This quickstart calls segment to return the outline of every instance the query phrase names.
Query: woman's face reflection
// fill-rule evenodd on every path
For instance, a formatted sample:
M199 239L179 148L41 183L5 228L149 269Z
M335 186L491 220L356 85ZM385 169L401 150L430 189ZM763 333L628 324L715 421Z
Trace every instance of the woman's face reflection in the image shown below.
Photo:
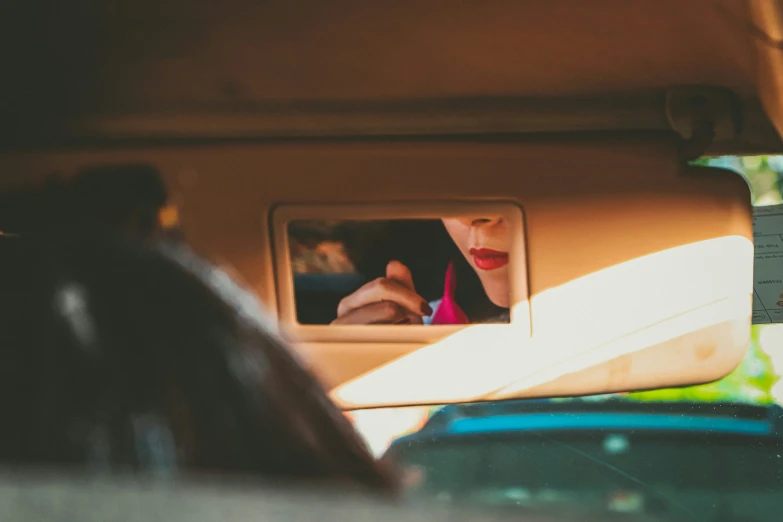
M488 298L497 306L508 308L510 299L509 284L509 272L508 268L510 244L510 232L507 220L499 216L468 216L456 218L442 218L443 223L450 236L480 279Z

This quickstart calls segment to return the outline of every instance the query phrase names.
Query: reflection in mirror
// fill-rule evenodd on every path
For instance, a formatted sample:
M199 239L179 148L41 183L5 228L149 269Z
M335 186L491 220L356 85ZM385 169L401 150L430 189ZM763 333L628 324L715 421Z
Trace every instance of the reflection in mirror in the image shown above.
M364 325L369 324L430 325L453 325L477 323L508 323L510 294L509 271L511 232L507 218L496 216L464 216L437 219L350 220L300 220L289 222L288 229L291 267L293 272L297 319L300 324Z

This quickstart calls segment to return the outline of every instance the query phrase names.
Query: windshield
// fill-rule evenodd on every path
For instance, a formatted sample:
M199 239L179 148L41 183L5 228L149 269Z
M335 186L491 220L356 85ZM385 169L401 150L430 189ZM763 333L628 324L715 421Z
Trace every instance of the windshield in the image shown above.
M469 411L468 405L420 408L394 408L353 412L349 414L375 453L394 461L404 472L411 496L488 506L576 508L580 509L664 516L665 520L762 521L778 520L783 509L782 441L777 404L783 401L783 384L778 377L783 367L783 325L753 326L751 347L744 361L731 375L717 382L701 386L576 399L514 402L538 404L534 412L503 413L504 403L478 411ZM749 180L755 205L780 205L783 182L783 156L769 157L728 157L704 159L696 163L732 168ZM728 405L755 407L756 420L738 420L741 410L719 409ZM611 412L608 405L618 403L638 405L639 411ZM554 410L555 405L571 404L571 411ZM705 404L715 404L715 412L701 407ZM517 428L509 428L512 415Z

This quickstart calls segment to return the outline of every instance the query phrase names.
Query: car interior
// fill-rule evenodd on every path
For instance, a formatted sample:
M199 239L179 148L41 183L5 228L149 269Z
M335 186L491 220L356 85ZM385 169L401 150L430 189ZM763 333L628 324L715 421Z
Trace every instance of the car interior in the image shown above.
M43 217L29 202L40 187L73 185L78 219L57 224L62 235L75 228L141 235L126 217L163 236L175 237L248 284L275 324L349 418L362 412L427 412L382 447L384 458L411 472L415 485L400 507L348 496L314 500L318 513L298 505L305 492L280 492L266 485L202 484L145 489L139 483L41 478L5 473L0 490L6 520L39 520L38 506L56 520L297 519L312 515L335 519L458 520L645 520L773 521L782 508L781 411L773 398L740 405L715 392L712 405L679 400L700 384L719 391L749 367L738 389L776 378L752 366L782 353L783 282L783 218L765 265L771 267L768 326L756 325L754 263L758 274L757 186L720 158L774 158L783 153L783 7L779 0L579 0L454 2L438 0L384 2L242 1L30 2L12 0L0 9L0 254L18 238L37 234ZM762 160L778 198L768 202L770 216L782 216L783 166ZM385 296L391 281L424 310L416 313ZM629 405L622 401L659 392L665 400Z

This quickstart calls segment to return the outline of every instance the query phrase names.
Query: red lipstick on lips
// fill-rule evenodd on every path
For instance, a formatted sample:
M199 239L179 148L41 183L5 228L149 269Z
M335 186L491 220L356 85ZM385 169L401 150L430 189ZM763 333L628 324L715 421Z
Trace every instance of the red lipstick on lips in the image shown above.
M508 252L503 252L485 248L475 249L477 248L472 248L468 251L473 257L475 265L480 269L485 270L492 270L500 268L509 263L509 256Z

